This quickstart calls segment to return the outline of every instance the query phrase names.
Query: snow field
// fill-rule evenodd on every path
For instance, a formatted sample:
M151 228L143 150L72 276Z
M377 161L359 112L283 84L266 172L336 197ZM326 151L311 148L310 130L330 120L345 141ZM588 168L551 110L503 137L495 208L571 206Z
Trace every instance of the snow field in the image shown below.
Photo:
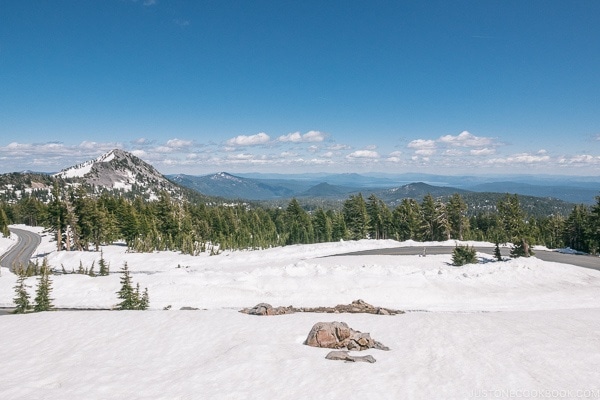
M103 254L111 269L110 277L92 277L75 274L52 276L54 306L69 308L110 308L116 305L121 265L127 261L134 282L149 289L151 311L79 311L0 316L0 359L3 367L0 382L0 399L209 399L302 399L314 397L330 399L461 399L506 396L517 393L567 394L565 398L578 398L578 392L600 397L600 271L541 261L535 258L494 262L489 255L479 254L480 264L452 267L450 255L408 256L340 256L346 252L413 244L390 241L358 241L287 247L248 252L242 251L192 257L166 251L148 254L128 253L122 245L104 246ZM389 352L374 350L360 353L374 355L376 364L351 364L323 359L329 350L302 345L314 322L335 320L344 322L392 348ZM239 313L237 309L268 301L271 305L332 306L361 298L374 305L414 311L394 316L302 313L259 318ZM52 267L78 270L80 262L88 269L94 260L97 272L100 252L57 252L46 234L35 257L46 257ZM0 306L12 306L16 277L4 269L0 278ZM0 250L8 248L17 238L0 239ZM36 277L27 279L33 296ZM201 308L196 311L178 311L185 306Z
M120 312L98 311L47 313L1 317L0 353L4 366L0 395L3 399L44 399L48 400L125 398L138 399L303 399L307 398L422 399L470 399L482 390L600 390L598 345L600 309L521 312L473 313L410 313L394 316L379 316L359 314L320 314L308 313L269 317L255 317L228 310ZM325 361L328 350L309 347L302 344L314 322L343 320L355 329L370 332L373 337L392 348L389 352L374 350L360 353L373 355L378 361L374 364Z

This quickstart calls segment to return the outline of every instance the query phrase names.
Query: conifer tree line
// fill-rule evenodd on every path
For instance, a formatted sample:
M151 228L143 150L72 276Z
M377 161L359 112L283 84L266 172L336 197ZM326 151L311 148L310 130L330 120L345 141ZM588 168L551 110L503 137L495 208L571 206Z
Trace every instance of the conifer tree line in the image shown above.
M130 251L145 252L160 250L171 250L194 255L204 252L217 252L226 249L256 249L287 245L363 239L385 239L425 241L472 240L530 245L539 244L551 248L568 247L585 252L596 253L600 248L600 195L593 206L576 205L568 216L554 215L535 217L526 214L521 206L517 195L506 195L499 200L494 211L470 213L463 198L458 193L445 200L427 194L421 202L406 197L392 209L374 194L365 198L360 194L352 195L344 201L340 210L320 209L306 211L296 199L290 200L286 207L262 207L245 203L213 204L175 200L166 192L162 192L155 201L145 200L141 197L127 198L105 193L96 197L91 196L82 188L62 189L55 185L52 195L46 203L29 195L13 203L0 203L0 231L4 232L9 222L44 226L55 234L57 250L99 251L101 245L123 240Z

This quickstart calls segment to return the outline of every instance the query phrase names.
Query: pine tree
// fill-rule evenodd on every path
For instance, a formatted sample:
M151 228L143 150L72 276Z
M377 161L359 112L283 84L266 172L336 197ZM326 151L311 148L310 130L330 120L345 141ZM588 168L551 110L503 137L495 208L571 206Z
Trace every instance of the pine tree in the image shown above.
M105 260L103 256L103 251L101 251L101 256L99 262L99 275L101 276L105 276L109 275L109 267Z
M469 246L459 246L457 245L453 251L452 259L453 261L453 265L457 266L461 266L467 264L476 264L477 262L476 251L473 247Z
M332 221L332 241L338 241L346 239L348 235L348 233L343 213L333 213L333 211L328 211L328 216Z
M590 247L590 251L593 253L597 253L600 249L600 196L596 196L597 203L591 207L589 220L588 227Z
M345 222L350 239L354 240L367 239L369 223L369 216L367 210L366 203L361 193L357 195L353 195L343 203L343 213Z
M0 208L0 233L1 233L3 237L8 237L10 236L10 232L8 228L8 224L9 224L8 218L3 208Z
M138 310L147 310L149 306L149 297L148 290L149 289L145 288L143 293L140 299L138 306Z
M393 218L395 226L397 240L402 241L411 239L415 240L419 240L420 214L421 214L420 207L416 200L412 199L404 198L396 208L393 213Z
M38 280L38 284L36 289L36 293L34 309L34 312L49 311L53 308L52 301L53 299L50 298L50 294L52 290L51 281L49 276L50 274L50 270L47 264L47 260L45 258L42 265L41 275Z
M525 257L529 257L534 255L534 252L531 250L529 245L526 239L521 239L521 240L515 243L511 249L510 253L510 257L513 258Z
M94 262L92 262L92 264L88 272L88 275L91 277L95 277L96 275L95 271L94 270Z
M506 239L502 242L509 241L517 242L526 232L525 214L520 205L517 194L513 195L506 194L497 204L497 208L499 215L501 227Z
M494 258L495 257L497 261L502 261L502 256L500 251L499 244L497 241L495 244L494 254Z
M121 270L122 275L120 280L121 284L121 288L119 292L117 292L118 298L122 300L117 306L117 310L146 310L149 305L149 296L147 288L145 288L143 294L140 294L139 282L134 289L132 285L132 281L127 264L126 262Z
M584 205L575 205L572 211L565 222L564 233L563 231L564 238L563 238L566 245L575 250L586 252L590 252L590 235L589 222L591 219L591 214L589 209Z
M24 283L27 277L25 274L21 273L18 278L16 286L14 287L16 296L13 300L16 306L14 312L16 314L26 313L31 307L30 300L30 296L27 291L27 285Z
M436 206L436 202L431 194L424 195L424 197L420 207L421 215L421 238L425 241L433 241L440 240L438 234L439 230L437 221L439 216L438 213L438 209Z
M285 224L288 235L286 244L306 244L314 242L313 226L309 214L303 209L295 198L290 201L285 212Z
M62 251L63 239L62 235L66 227L65 225L66 213L66 208L61 198L61 194L58 182L56 180L52 192L52 200L48 207L49 217L49 221L51 225L51 228L55 233L57 245L57 251Z
M120 279L121 289L117 292L118 298L122 300L117 306L117 309L122 310L134 310L136 307L138 302L135 297L135 293L132 284L131 278L128 267L127 263L125 262L121 270L122 275Z
M330 242L332 238L332 223L323 209L319 208L315 213L313 219L313 224L316 242Z
M463 199L459 194L455 193L450 199L447 207L448 217L450 228L451 237L460 240L464 240L464 235L468 227L468 219L466 218L467 206Z

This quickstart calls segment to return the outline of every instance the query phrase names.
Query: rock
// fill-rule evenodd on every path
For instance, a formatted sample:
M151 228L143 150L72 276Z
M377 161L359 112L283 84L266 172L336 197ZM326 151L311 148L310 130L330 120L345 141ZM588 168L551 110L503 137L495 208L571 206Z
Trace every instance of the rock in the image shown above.
M382 315L395 315L404 313L404 311L391 309L387 309L382 307L376 307L360 299L354 301L350 304L346 305L341 304L334 307L314 307L296 308L292 306L284 307L274 307L266 303L260 303L253 307L240 310L240 312L252 315L277 315L288 314L298 312L329 313L333 313L337 314L342 313L366 313Z
M255 306L249 309L244 309L240 311L250 315L256 315L260 316L269 315L279 315L292 313L297 311L291 306L287 307L279 307L273 308L270 304L264 303L260 303Z
M347 351L332 351L327 354L325 358L329 360L339 360L347 362L365 362L372 363L376 362L375 358L371 355L361 356L354 356L350 355Z
M184 306L179 309L181 310L199 310L199 308L192 307L188 306Z
M364 333L351 329L346 323L334 321L335 322L320 322L315 324L310 331L304 344L309 346L316 347L338 349L356 350L360 351L372 348L383 350L389 350L388 347L372 339L369 333Z

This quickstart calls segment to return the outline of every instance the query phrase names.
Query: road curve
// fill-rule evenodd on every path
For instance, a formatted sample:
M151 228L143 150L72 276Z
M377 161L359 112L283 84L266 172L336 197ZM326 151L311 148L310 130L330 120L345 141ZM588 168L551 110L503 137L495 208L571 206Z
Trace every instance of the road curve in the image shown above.
M23 266L27 266L32 256L41 242L41 236L31 231L9 227L11 232L18 236L18 242L14 245L0 257L0 266L7 268L12 272L14 272L15 267Z
M573 265L586 268L594 269L600 271L600 258L596 256L588 255L565 254L554 251L535 250L535 256L543 261L547 261ZM335 256L356 255L422 255L424 251L428 255L451 254L455 246L435 246L431 247L397 247L382 249L377 249L354 252L343 254L338 254ZM488 254L493 254L494 247L475 247L476 251ZM501 251L503 256L508 256L510 250L503 248Z

